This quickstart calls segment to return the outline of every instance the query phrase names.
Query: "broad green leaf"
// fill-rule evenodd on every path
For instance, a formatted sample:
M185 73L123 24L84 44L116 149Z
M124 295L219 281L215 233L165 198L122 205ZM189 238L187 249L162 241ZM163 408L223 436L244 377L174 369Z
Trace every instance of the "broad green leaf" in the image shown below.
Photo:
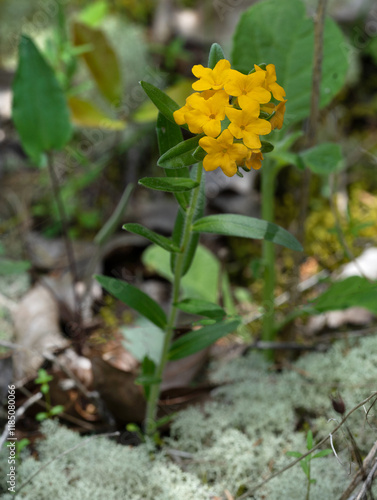
M139 179L138 183L148 188L161 191L170 192L179 192L190 191L199 185L198 183L189 178L177 177L150 177Z
M275 224L258 219L242 215L234 214L221 214L219 215L211 215L197 220L193 225L193 231L219 234L229 236L234 236L255 239L262 239L267 240L297 251L302 251L302 246L288 231Z
M113 119L109 117L93 104L90 102L74 97L70 97L68 100L68 104L71 111L72 119L74 124L81 127L98 128L112 130L123 130L127 124L123 121Z
M147 295L134 286L118 279L99 275L95 275L95 279L99 282L102 287L115 297L134 309L157 326L163 329L165 328L167 321L165 313L157 303Z
M220 60L225 59L226 59L223 51L221 47L218 43L213 43L211 46L209 54L208 65L209 68L213 69Z
M341 148L338 144L332 143L323 143L319 145L298 154L306 166L314 173L324 175L329 175L338 170L342 165L343 158Z
M190 166L197 162L193 155L197 148L199 143L199 141L203 134L200 134L181 142L175 146L170 149L160 157L158 161L158 165L163 168L169 169L170 168L181 168L185 167Z
M154 324L142 316L135 321L134 325L121 327L121 332L125 340L122 342L124 346L138 361L142 362L147 357L156 364L158 364L160 360L164 341L164 332Z
M157 129L157 136L160 156L179 143L183 141L181 129L177 124L173 123L160 113L158 113L156 131ZM165 175L168 177L176 177L189 178L189 169L185 167L180 169L164 169ZM186 192L175 193L173 194L182 208L185 212L189 204L190 197L190 193Z
M190 267L196 251L200 236L199 234L191 233L190 238L185 254L185 259L183 267L182 276L184 276ZM186 213L179 209L173 231L172 238L175 243L180 246L182 245L182 241L185 224ZM202 174L200 190L193 218L194 221L202 217L204 213L205 204L206 200L205 195L205 176ZM202 164L198 164L191 168L190 174L191 178L196 178L198 169L202 169ZM176 254L171 254L171 268L174 273L175 270Z
M207 154L207 152L200 146L198 146L195 150L193 154L193 158L197 161L202 161Z
M313 54L314 48L313 21L306 16L305 5L302 0L292 0L285 2L278 0L267 0L257 3L248 9L241 17L234 36L232 55L232 67L246 74L254 68L254 63L271 63L276 66L277 82L285 89L288 101L285 123L290 125L308 116L310 111L310 101L312 82ZM325 107L344 85L348 64L346 51L341 49L347 46L344 37L335 22L328 18L325 23L324 36L324 47L320 106Z
M368 310L374 314L377 314L377 281L371 282L365 278L357 276L351 276L344 280L335 282L329 287L327 291L315 299L309 304L319 313L334 310L342 310L351 307L362 307Z
M140 83L143 89L148 96L160 112L169 120L175 123L173 115L174 112L179 109L179 105L165 93L153 85L145 81L141 81Z
M47 63L31 39L22 35L19 47L19 61L13 84L13 94L12 117L23 147L26 152L35 163L40 164L44 152L62 149L71 138L72 132L68 108L65 97L52 69Z
M330 449L324 449L326 450L322 450L311 457L313 458L311 459L319 458L333 454L333 451Z
M183 298L196 298L212 302L217 302L219 288L220 270L220 264L216 257L208 250L199 244L191 266L186 275L182 278L181 283L183 294ZM152 270L169 281L173 282L173 275L170 268L170 253L157 246L152 245L145 250L142 256L143 263L148 269Z
M31 268L31 263L27 261L15 261L1 257L0 260L0 276L9 275L21 274L27 271Z
M91 27L96 27L101 23L108 13L109 9L108 3L102 0L98 0L89 4L79 13L78 18L81 22Z
M197 299L187 298L175 304L177 308L187 313L199 315L208 317L214 319L220 319L227 315L221 307L214 303Z
M172 344L169 351L169 360L178 360L193 354L211 345L224 336L235 331L240 324L240 320L233 320L221 323L216 323L188 333L183 335L175 341Z
M142 236L166 250L170 252L180 252L180 248L173 243L172 240L156 233L153 231L139 224L135 223L128 223L123 225L123 229L135 234Z
M81 55L97 85L103 96L114 106L118 106L122 97L122 88L121 73L116 55L106 36L101 30L92 28L76 21L73 25L74 44L77 46L89 44L92 46L92 50Z

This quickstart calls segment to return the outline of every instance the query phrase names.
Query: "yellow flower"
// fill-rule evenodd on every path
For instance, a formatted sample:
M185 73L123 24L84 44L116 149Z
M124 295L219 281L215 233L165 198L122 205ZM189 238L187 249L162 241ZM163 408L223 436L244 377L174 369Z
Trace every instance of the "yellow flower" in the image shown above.
M221 122L225 117L225 109L229 104L229 98L225 91L219 90L213 96L206 99L199 94L191 94L188 104L193 108L184 114L186 122L191 132L195 133L199 133L203 132L210 137L217 137L221 132Z
M256 71L255 75L263 71L264 71L265 75L265 81L263 87L271 92L274 98L279 101L283 101L285 96L285 90L280 85L276 83L276 72L274 64L268 64L265 71L256 64L255 63L254 67Z
M228 127L228 128L232 135L238 139L243 139L244 145L251 149L258 149L262 146L258 135L264 135L271 132L271 125L268 121L259 118L260 108L259 104L255 101L251 101L246 108L242 110L238 110L230 107L226 109L226 114L231 122Z
M260 151L250 151L250 156L245 162L245 167L250 170L252 167L255 171L256 170L260 169L262 165L263 155Z
M248 75L245 75L235 70L230 70L228 74L228 80L225 84L224 89L230 95L238 97L238 102L241 108L247 106L251 99L261 103L266 103L270 101L271 95L269 91L262 87L265 80L265 75L256 72Z
M272 130L276 128L281 129L283 125L284 117L286 108L285 104L288 100L282 100L275 108L275 115L270 119L271 127L272 125Z
M222 89L227 78L227 74L231 66L229 61L222 59L216 65L213 70L209 68L206 68L201 65L197 65L193 66L192 71L195 76L200 80L193 83L192 88L195 90L200 91L207 90L211 89L216 90Z
M179 125L187 124L186 123L185 113L193 110L194 109L190 104L191 100L197 98L193 96L199 96L205 99L208 99L214 95L217 92L213 90L209 90L199 93L197 92L192 94L186 98L186 104L182 107L173 113L174 121ZM200 132L196 133L201 133L202 131L200 128Z
M199 144L207 153L203 161L203 166L206 171L212 171L220 167L224 173L229 177L233 176L237 171L237 163L243 162L248 155L248 149L242 144L233 142L233 136L226 128L217 139L210 137L204 137L200 139Z

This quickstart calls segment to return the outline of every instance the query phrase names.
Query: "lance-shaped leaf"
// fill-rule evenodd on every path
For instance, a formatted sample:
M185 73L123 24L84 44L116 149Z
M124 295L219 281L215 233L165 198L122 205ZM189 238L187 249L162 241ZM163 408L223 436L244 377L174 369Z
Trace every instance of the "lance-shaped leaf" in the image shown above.
M189 178L173 177L168 178L166 177L148 177L140 179L138 183L148 188L161 191L170 192L180 192L189 191L198 186L198 183Z
M58 150L63 148L70 139L72 132L68 108L65 97L52 69L47 63L31 39L22 35L19 47L19 61L13 85L13 100L12 117L22 143L23 148L33 161L39 164L43 153L54 149Z
M90 127L112 130L121 130L125 128L126 124L124 121L112 119L104 113L92 103L75 97L70 97L68 102L72 115L72 119L75 124L81 127Z
M208 65L209 68L213 69L220 60L225 59L225 56L223 51L220 45L214 42L211 46L209 54Z
M173 123L160 113L158 114L156 129L160 156L162 155L174 146L183 141L181 129L177 124ZM165 169L164 172L167 177L176 177L189 178L189 169L185 167L180 169ZM176 192L174 195L179 204L185 212L189 204L190 193L186 192Z
M224 336L235 331L240 324L240 320L232 320L229 321L206 326L198 330L192 331L183 335L175 341L172 344L169 351L169 360L177 360L188 356L208 347Z
M197 162L193 155L198 147L199 141L203 134L199 134L187 140L181 142L175 146L170 149L159 158L158 163L159 166L166 169L175 168L177 169L185 167L190 166Z
M170 252L180 252L180 248L171 241L170 239L158 234L151 230L139 224L135 223L129 223L123 225L123 229L138 235L142 236L161 247Z
M87 25L77 22L75 22L73 26L74 44L77 46L90 44L92 48L91 52L86 52L81 55L85 62L99 89L104 97L113 105L118 105L121 100L122 94L122 87L121 74L116 54L105 35L101 30L92 28Z
M267 240L297 251L302 251L302 247L295 237L290 234L289 232L277 225L266 221L238 214L221 214L219 215L211 215L197 220L193 225L193 230L202 233L212 233L230 236L234 236L255 239L262 239Z
M160 112L169 120L175 123L173 115L174 112L179 109L179 105L172 99L166 94L158 88L151 84L142 80L140 83L143 89L148 96L155 105Z
M269 142L267 141L263 141L262 139L261 144L261 152L264 153L268 153L274 150L274 146Z
M99 275L95 275L95 279L99 282L102 287L115 297L123 302L130 307L134 309L157 326L163 329L165 328L167 321L165 313L157 303L149 296L134 286L118 279Z
M198 299L189 298L181 301L175 304L177 308L187 313L203 316L214 319L220 319L226 316L226 312L218 305L211 302L206 301Z

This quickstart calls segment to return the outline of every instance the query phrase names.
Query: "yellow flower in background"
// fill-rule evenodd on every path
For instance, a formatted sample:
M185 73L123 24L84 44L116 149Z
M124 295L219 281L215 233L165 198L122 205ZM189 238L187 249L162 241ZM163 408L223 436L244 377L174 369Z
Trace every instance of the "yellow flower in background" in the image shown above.
M250 153L250 157L245 161L245 167L250 170L251 168L255 170L259 170L261 168L263 159L263 155L260 151L256 151L256 152L251 151Z
M210 90L208 89L218 90L223 88L229 71L231 66L229 61L222 59L216 65L213 70L209 68L206 68L201 65L197 65L193 66L192 71L194 75L199 79L198 81L193 83L192 88L197 91Z
M264 135L271 132L271 124L266 120L259 118L260 111L260 107L258 103L252 100L245 109L239 110L230 107L226 109L226 114L231 122L228 127L228 129L236 139L243 139L244 145L251 149L257 149L261 148L261 143L258 135Z
M228 80L224 86L225 91L230 95L238 97L238 102L241 108L247 106L251 99L261 103L267 103L271 100L271 95L269 91L262 87L265 81L265 75L259 72L257 72L247 75L245 75L235 70L230 70L228 73Z
M264 70L255 64L254 67L257 74L263 71L265 72L265 81L263 85L264 88L271 92L274 98L279 101L283 101L285 96L285 92L283 88L276 81L277 78L276 75L275 65L271 64L267 64L266 70Z
M193 108L184 114L186 122L191 132L196 133L204 132L207 136L216 137L221 133L221 122L225 117L225 112L226 106L229 106L229 98L225 91L221 90L216 92L213 96L206 99L199 94L191 94L188 104Z
M249 154L247 148L242 144L233 142L234 140L232 135L226 128L217 139L210 137L204 137L200 139L199 144L207 153L203 161L203 166L206 171L212 171L220 167L226 176L230 177L236 174L237 170L237 165L245 160Z

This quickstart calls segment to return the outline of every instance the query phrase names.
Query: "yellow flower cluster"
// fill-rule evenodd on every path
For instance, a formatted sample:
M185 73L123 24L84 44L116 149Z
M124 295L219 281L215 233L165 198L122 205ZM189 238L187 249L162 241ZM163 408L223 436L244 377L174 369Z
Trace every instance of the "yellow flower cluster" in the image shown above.
M254 64L254 72L246 75L232 69L229 61L222 59L216 65L214 69L206 68L201 65L194 65L192 72L199 79L191 85L196 92L190 95L186 100L186 104L174 113L174 118L177 124L181 125L186 124L191 132L197 134L206 134L200 139L199 144L207 153L203 161L204 170L211 171L220 167L227 176L234 176L238 171L238 167L248 170L260 168L263 157L261 150L261 142L259 136L268 134L275 128L282 128L285 109L285 91L276 81L275 65L270 64L264 69ZM270 117L269 121L260 117L261 112L267 113ZM271 100L271 93L275 100L280 101L276 106ZM228 126L224 129L226 122Z

